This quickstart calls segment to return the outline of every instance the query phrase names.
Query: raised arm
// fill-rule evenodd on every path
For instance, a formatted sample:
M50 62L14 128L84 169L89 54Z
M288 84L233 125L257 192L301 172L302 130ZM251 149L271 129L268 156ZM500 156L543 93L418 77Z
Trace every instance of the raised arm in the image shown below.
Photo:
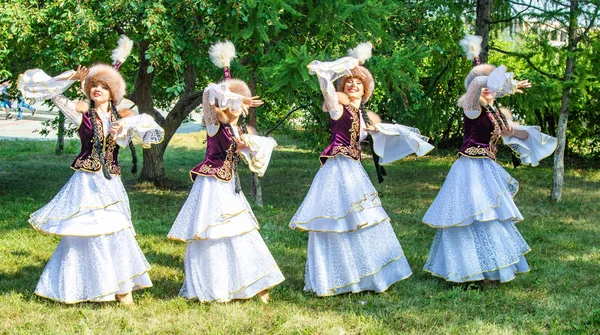
M357 66L359 62L358 59L351 57L344 57L332 62L327 62L313 61L307 66L311 75L316 74L319 80L320 88L324 98L325 107L330 114L335 119L334 114L338 114L342 112L342 107L339 102L337 93L334 84L335 81L340 78L352 74L351 70Z
M216 107L217 107L223 110L229 108L232 110L238 110L241 108L248 108L244 106L244 96L231 92L227 86L223 84L219 85L211 83L204 89L203 100L203 106L204 120L209 136L214 136L218 130L220 125L218 118Z
M463 108L465 115L471 119L475 119L480 115L481 111L480 99L482 90L483 88L487 87L487 76L478 76L472 80L467 90L463 104Z
M76 111L75 105L72 101L65 97L62 93L69 89L72 84L79 80L84 80L90 70L80 65L76 71L72 70L64 72L57 76L51 77L39 69L35 69L29 70L19 76L17 87L21 92L23 97L33 99L36 101L41 101L51 99L66 117L74 124L78 127L81 123L82 115Z

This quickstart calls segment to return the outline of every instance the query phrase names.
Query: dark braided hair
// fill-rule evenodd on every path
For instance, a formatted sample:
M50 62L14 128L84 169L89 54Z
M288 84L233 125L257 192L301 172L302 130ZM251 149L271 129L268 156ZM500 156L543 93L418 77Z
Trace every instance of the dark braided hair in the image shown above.
M380 157L375 153L373 146L373 139L371 135L368 135L367 139L369 143L369 146L371 150L376 171L379 183L382 183L384 180L383 176L387 176L387 172L383 166L379 165L379 161ZM372 121L369 117L366 109L364 101L361 102L359 109L364 121L368 125L373 125Z
M133 174L137 173L137 155L135 146L132 141L130 141L128 146L131 152L132 156L132 166L131 173ZM110 104L112 112L116 120L117 120L121 119L120 115L119 115L115 104L111 102Z
M95 109L95 103L92 99L90 102L90 115L92 127L93 135L93 149L95 153L99 158L101 166L102 172L105 178L110 180L112 178L106 166L105 161L105 157L103 151L103 144L100 138L99 132L97 128L97 113Z

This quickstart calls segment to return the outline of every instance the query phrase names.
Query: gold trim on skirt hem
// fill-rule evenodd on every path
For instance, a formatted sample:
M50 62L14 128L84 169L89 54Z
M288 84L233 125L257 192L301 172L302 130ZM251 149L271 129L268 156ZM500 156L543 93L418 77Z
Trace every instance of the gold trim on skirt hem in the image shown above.
M107 205L101 206L81 206L78 211L73 214L63 217L54 217L46 218L44 222L42 223L37 220L33 219L33 214L30 214L30 219L27 221L37 230L42 230L39 225L39 224L44 225L47 221L52 220L65 220L74 218L76 216L82 212L82 209L90 209L94 210L105 209L121 202L123 202L123 200L118 200L114 202Z
M310 232L329 233L347 233L356 231L360 229L368 228L382 223L386 221L390 221L389 215L383 219L379 221L372 223L365 222L365 223L358 224L354 229L350 230L343 231L331 230L313 230L305 228L300 226L297 226L293 229L296 229L300 231L307 232L312 233Z
M211 238L199 238L195 235L192 239L186 240L182 239L172 236L167 236L170 240L189 243L196 241L215 240L220 239L234 237L241 236L256 230L259 230L259 228L254 228L252 229L235 235L227 236L223 236Z
M508 192L511 181L516 181L516 179L510 177L509 182L505 189L497 195L496 199L495 204L490 207L478 212L468 216L460 222L451 225L445 226L436 226L426 222L422 220L422 223L433 228L440 229L456 227L467 227L473 224L461 226L461 224L473 217L481 214L486 213L496 208L498 208L503 204L498 200L504 193ZM501 221L502 222L506 221L511 220L515 223L523 221L523 218L515 221L514 219L519 219L516 217L512 217ZM520 186L518 185L516 190L514 194L510 196L512 200L517 193L518 193ZM496 220L500 220L496 218L490 220L482 221L474 220L480 222L487 222Z
M290 222L289 226L293 225L308 224L313 221L317 219L324 218L336 220L340 220L345 218L349 215L354 212L363 211L367 209L382 207L381 199L380 201L379 197L379 193L376 191L372 193L364 194L363 198L356 201L350 203L350 208L343 217L323 216L316 216L311 219L307 221L298 221ZM368 197L372 197L375 196L372 200L376 205L369 207L364 207L359 204L366 201L370 198ZM377 200L377 202L374 201Z
M114 301L115 300L105 301L93 301L93 300L102 298L112 294L117 294L118 290L108 293L104 294L94 297L83 300L71 301L66 301L55 298L48 297L41 294L36 291L34 293L39 296L53 301L62 303L67 304L74 304L84 302L98 302L98 303ZM125 284L124 283L131 280L136 277L141 276L149 272L151 268L149 268L143 272L136 274L125 280L117 283L117 285ZM134 285L130 292L136 290L152 287L153 285L146 286L138 285Z
M102 234L94 235L70 235L60 234L50 233L40 229L36 229L36 231L48 236L73 237L83 237L81 238L90 237L88 238L96 237L107 236L115 234L130 229L132 229L132 226L130 226L116 231ZM136 236L136 234L134 230L132 235Z
M473 276L480 274L497 271L514 265L520 262L520 258L523 257L531 251L531 248L518 256L519 260L515 262L489 270L486 270L461 277L458 279L466 279ZM456 272L449 272L444 276L435 272L429 270L424 268L423 271L427 272L436 277L442 278L448 282L457 283L463 283L476 281L480 281L483 279L474 279L470 280L458 281L449 280L448 277L449 274L456 274ZM514 274L526 273L531 270L528 270L523 272L515 271ZM510 280L505 282L513 281L514 277Z
M307 291L314 292L317 296L322 297L331 296L339 294L348 293L357 293L363 291L375 291L366 289L356 292L348 291L350 292L335 292L340 289L359 283L365 278L378 274L380 272L386 267L399 260L405 256L404 251L400 255L383 265L378 270L366 275L359 277L359 280L351 283L340 286L337 286L329 289L330 292L322 295L319 295L315 290L311 289L305 290ZM387 286L385 290L379 292L387 290L390 286L399 281L406 279L412 275L412 270L409 275L395 281Z
M282 274L283 279L277 283L267 288L261 290L249 297L241 298L233 298L226 300L227 298L222 297L210 300L202 300L198 299L198 296L194 296L189 298L183 297L190 300L195 300L201 302L216 302L223 303L228 302L232 300L245 300L253 298L258 293L265 290L268 290L282 283L285 279ZM228 293L227 297L235 294L249 287L250 286L255 284L266 277L274 271L280 267L276 264L270 271L256 279L251 283L247 284L236 290Z

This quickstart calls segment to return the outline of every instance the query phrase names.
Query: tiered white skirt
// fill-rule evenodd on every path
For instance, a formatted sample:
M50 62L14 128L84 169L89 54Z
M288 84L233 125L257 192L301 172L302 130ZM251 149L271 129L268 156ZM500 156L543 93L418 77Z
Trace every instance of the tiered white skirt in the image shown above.
M224 182L212 177L198 176L187 199L169 233L169 238L187 242L187 246L184 261L185 279L179 295L190 300L226 302L235 299L249 299L261 291L272 288L285 279L258 231L258 224L247 201L242 192L235 194L235 181Z
M518 183L500 165L489 159L476 159L461 156L453 165L438 195L423 218L424 223L438 229L430 250L429 256L424 269L432 274L453 282L466 282L486 279L504 282L514 279L515 274L530 271L524 255L531 250L514 224L524 219L512 199L518 190Z
M318 172L305 199L290 223L292 229L309 231L308 257L306 263L305 290L314 292L320 296L334 295L349 292L370 291L381 292L386 290L391 284L409 277L412 273L400 244L392 228L388 215L382 207L378 195L361 163L344 156L340 155L327 160Z
M115 300L115 294L124 294L133 290L153 286L147 273L150 267L136 241L130 218L128 199L119 176L115 176L109 181L99 172L87 172L78 170L69 180L57 195L45 206L31 215L30 223L35 229L47 234L60 235L62 239L47 264L38 283L35 293L43 297L65 303L74 303L86 301L108 301Z

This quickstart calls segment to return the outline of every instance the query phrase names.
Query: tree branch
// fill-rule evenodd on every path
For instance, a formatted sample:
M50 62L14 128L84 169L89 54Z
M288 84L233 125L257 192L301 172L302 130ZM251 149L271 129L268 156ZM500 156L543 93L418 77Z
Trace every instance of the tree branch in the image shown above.
M592 27L593 27L598 16L599 7L597 5L594 12L594 13L588 25L585 29L574 41L575 45L577 45L589 32Z
M511 56L523 59L524 60L529 64L529 66L539 73L549 78L557 80L561 80L561 78L555 75L549 73L542 70L536 65L531 61L531 56L532 58L533 54L524 54L513 52L505 51L501 49L497 48L493 46L490 46L489 49L492 50Z
M500 20L494 21L487 21L488 24L496 24L500 23L509 22L517 18L518 18L531 7L531 2L534 0L530 0L529 4L526 8L519 12L515 15L507 19Z

